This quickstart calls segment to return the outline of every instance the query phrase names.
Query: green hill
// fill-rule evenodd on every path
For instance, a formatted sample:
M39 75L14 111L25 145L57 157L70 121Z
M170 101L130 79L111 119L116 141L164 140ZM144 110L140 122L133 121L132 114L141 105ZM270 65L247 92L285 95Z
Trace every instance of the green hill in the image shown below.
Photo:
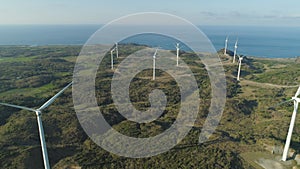
M243 61L240 83L236 81L237 65L230 62L233 57L220 55L226 73L227 91L227 97L226 106L220 124L209 141L199 145L198 140L203 123L208 113L211 95L209 79L205 67L194 54L183 52L180 57L189 65L194 74L200 89L201 105L195 125L185 138L176 146L169 151L154 157L135 159L122 157L109 153L91 141L78 122L73 106L71 89L69 89L50 106L44 112L42 116L51 168L80 168L84 169L101 168L221 168L257 168L249 153L262 153L271 154L266 147L283 146L287 132L292 110L292 105L283 105L276 109L268 109L274 105L293 96L297 86L300 82L300 65L293 59L266 59L250 57L246 57ZM59 90L72 80L73 71L77 56L81 50L81 46L45 46L39 47L17 46L1 46L0 51L0 101L30 107L38 107ZM154 136L169 128L175 120L180 107L180 100L179 87L171 76L162 71L157 71L157 77L164 80L151 81L152 70L146 70L138 73L130 85L130 98L136 108L140 110L146 110L150 105L148 94L154 89L162 89L167 96L168 103L162 116L150 123L135 123L126 119L119 114L111 98L110 85L113 74L109 66L110 60L108 53L97 73L96 84L96 94L99 107L107 121L119 132L132 137L145 137ZM35 113L0 106L0 168L43 168L36 118ZM127 44L119 45L120 58L116 59L116 64L120 63L126 56L146 47ZM300 147L300 120L298 117L292 139L291 147L299 153Z

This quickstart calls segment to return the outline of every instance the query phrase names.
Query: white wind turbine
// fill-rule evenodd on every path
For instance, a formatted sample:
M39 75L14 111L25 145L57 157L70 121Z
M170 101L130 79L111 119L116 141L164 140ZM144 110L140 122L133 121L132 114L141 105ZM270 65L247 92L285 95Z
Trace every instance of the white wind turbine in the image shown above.
M0 104L1 105L12 107L25 110L32 111L36 113L38 126L40 138L41 145L43 158L44 164L45 169L50 169L49 161L48 156L47 150L44 133L41 116L42 114L42 110L46 108L52 104L56 98L62 94L68 87L72 85L72 82L69 84L60 91L50 99L46 102L39 108L38 109L34 109L26 107L14 105L13 104L1 103Z
M176 50L177 64L177 68L179 65L179 54L180 50L179 43L177 43L176 46Z
M118 44L119 43L115 43L115 47L117 59L119 57Z
M225 40L225 42L224 55L228 54L227 53L228 41L228 35Z
M113 52L114 52L116 48L114 48L110 51L111 55L111 69L114 69L114 65Z
M295 122L297 112L299 103L300 102L300 98L298 98L300 94L300 85L294 97L291 97L293 98L287 101L293 101L294 103L294 108L293 113L292 115L290 124L287 137L282 157L282 161L286 161L287 160L288 152L291 140L291 138Z
M153 80L155 80L155 65L156 67L155 63L156 64L155 60L156 62L156 53L157 55L158 48L157 48L153 56Z
M237 80L240 81L240 76L241 66L243 58L243 57L238 55L239 59L238 63L239 61L238 69Z
M235 63L236 53L237 55L238 42L238 38L235 43L234 50L233 63Z

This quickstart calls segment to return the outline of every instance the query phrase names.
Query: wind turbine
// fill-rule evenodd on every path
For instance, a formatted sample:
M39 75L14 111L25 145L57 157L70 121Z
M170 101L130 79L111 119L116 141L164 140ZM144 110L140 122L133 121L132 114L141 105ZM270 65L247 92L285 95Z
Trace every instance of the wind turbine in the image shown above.
M177 63L177 68L179 65L179 53L180 49L179 44L178 42L176 45L176 49Z
M241 65L243 58L242 56L239 56L239 64L238 69L237 80L240 81L240 77Z
M155 63L157 51L158 51L158 48L157 48L153 56L153 80L155 80L155 64L157 63Z
M228 54L227 53L228 41L228 35L225 40L225 42L224 55Z
M293 113L292 115L290 124L287 137L282 157L282 161L286 161L287 160L288 152L291 140L291 138L295 122L297 112L299 103L300 102L300 98L298 98L300 94L300 85L294 97L291 97L293 98L287 101L293 101L294 103L294 108Z
M117 59L119 57L118 44L119 43L115 43L115 47Z
M47 150L44 133L41 116L42 114L42 110L46 108L52 104L56 98L62 94L68 87L72 85L72 82L70 83L46 102L39 108L38 109L34 109L26 107L14 105L13 104L1 103L0 104L1 105L12 107L25 110L32 111L36 113L38 126L40 138L41 145L43 158L44 164L45 169L50 169L49 161L48 156Z
M114 48L110 51L111 55L111 69L114 69L114 65L113 52L114 52L116 48Z
M235 43L234 49L235 48L234 50L233 63L235 63L235 60L238 46L238 38Z

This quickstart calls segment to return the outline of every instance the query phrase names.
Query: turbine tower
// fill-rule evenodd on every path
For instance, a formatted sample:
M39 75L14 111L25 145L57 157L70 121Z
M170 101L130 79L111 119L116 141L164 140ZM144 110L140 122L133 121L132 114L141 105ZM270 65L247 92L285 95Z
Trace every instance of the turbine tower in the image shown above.
M282 161L286 161L287 160L288 152L291 140L291 138L295 122L297 112L299 103L300 102L300 98L298 98L300 94L300 85L294 97L291 97L293 98L288 101L293 101L294 103L294 108L293 113L292 115L290 124L287 137L282 157Z
M224 55L228 54L227 53L228 41L228 35L225 40L225 42Z
M56 98L62 94L68 87L72 85L72 82L70 83L55 95L41 106L40 108L36 109L29 108L27 107L19 106L11 104L4 103L0 103L0 105L8 106L11 107L25 110L32 111L36 113L38 126L40 139L42 151L43 158L44 164L45 169L50 169L49 161L48 156L47 150L44 133L41 116L42 114L42 110L46 108L52 104Z
M111 69L114 69L114 65L113 52L114 52L116 48L114 48L110 51L111 55Z
M119 43L115 43L115 47L117 59L119 57L118 44Z
M237 52L238 44L238 38L235 43L234 49L235 48L234 50L233 63L235 63L235 60Z
M238 69L237 80L240 81L240 77L241 65L243 58L242 56L239 56L239 64Z
M153 56L153 80L155 80L155 67L156 61L155 63L156 57L156 53L157 55L158 48L157 48Z
M180 49L179 44L178 42L176 45L176 49L177 63L177 68L179 65L179 53Z

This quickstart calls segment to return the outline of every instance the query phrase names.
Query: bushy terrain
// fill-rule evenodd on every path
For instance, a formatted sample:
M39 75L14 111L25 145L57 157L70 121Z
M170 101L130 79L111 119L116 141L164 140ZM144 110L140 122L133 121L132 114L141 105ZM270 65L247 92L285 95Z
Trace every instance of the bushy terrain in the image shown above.
M73 106L71 89L69 89L50 106L44 112L42 116L51 168L73 168L80 167L84 169L101 168L239 168L254 168L241 154L249 152L264 152L264 145L283 145L285 140L291 114L292 106L288 104L282 105L274 109L270 107L293 96L296 90L294 86L300 83L299 63L291 59L282 60L268 59L246 58L243 61L241 76L241 82L236 82L237 65L231 63L231 57L220 55L226 72L227 92L226 106L220 124L209 141L199 145L198 140L203 123L208 113L211 91L209 80L205 67L194 54L181 52L181 57L190 67L194 74L200 89L201 105L195 125L183 141L168 152L149 158L134 159L117 156L106 151L91 141L79 124ZM81 46L51 46L39 47L17 46L1 46L0 51L0 101L28 107L38 107L72 80L72 74L77 55L81 51ZM161 89L167 96L168 103L162 116L150 123L135 123L126 119L119 114L112 101L110 90L110 84L114 72L109 68L110 56L108 53L97 72L96 85L96 94L99 107L105 118L114 128L123 134L134 137L147 137L157 135L171 126L175 120L179 110L180 104L179 87L171 76L162 71L157 71L157 76L165 80L151 81L152 70L146 70L138 73L130 85L130 98L136 108L140 110L146 110L150 105L147 95L154 89ZM31 112L0 106L0 168L43 168L39 138L35 114ZM116 64L120 63L126 56L145 47L146 46L128 45L120 45L120 58L116 60ZM300 146L300 121L298 117L295 127L291 147L299 152Z

